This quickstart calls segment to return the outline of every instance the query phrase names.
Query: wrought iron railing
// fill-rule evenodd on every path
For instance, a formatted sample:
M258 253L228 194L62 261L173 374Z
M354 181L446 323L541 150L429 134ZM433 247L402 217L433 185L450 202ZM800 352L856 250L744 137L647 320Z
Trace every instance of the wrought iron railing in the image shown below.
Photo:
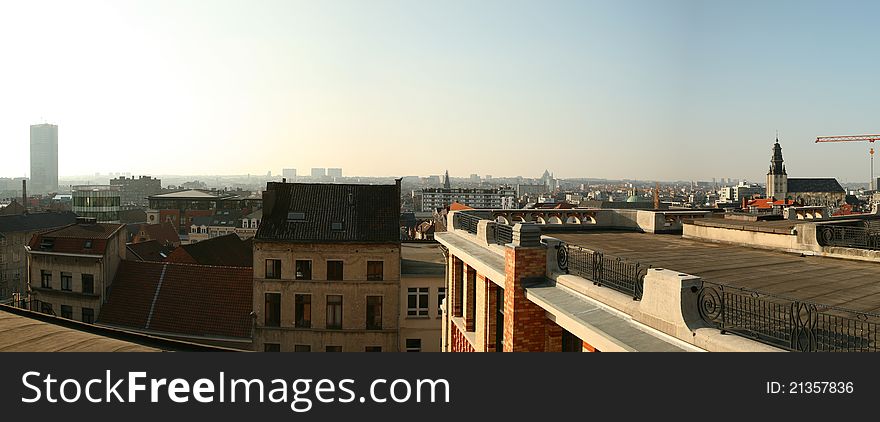
M817 239L820 245L825 246L835 246L855 248L880 250L880 229L871 222L862 227L854 226L831 225L829 224L817 226Z
M636 300L640 300L642 296L644 278L650 266L644 266L637 262L630 262L622 258L607 255L601 252L575 245L571 245L560 242L557 246L557 264L562 271L582 277L592 281L595 285L608 287L631 296Z
M878 351L878 328L880 324L880 315L827 306L704 281L698 293L698 304L700 315L704 321L725 332L729 332L787 350L808 352L817 351L831 352L836 351Z
M470 233L475 234L477 233L477 228L479 221L483 219L477 216L459 212L458 215L461 228L466 230Z
M513 226L505 224L499 223L495 223L495 243L500 245L504 245L513 242Z

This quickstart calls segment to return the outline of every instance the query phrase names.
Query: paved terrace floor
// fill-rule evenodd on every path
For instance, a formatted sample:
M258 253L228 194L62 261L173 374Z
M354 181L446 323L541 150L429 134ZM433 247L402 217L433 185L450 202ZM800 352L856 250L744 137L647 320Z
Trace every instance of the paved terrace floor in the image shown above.
M45 352L69 351L74 352L111 352L128 351L141 352L162 350L154 348L85 332L25 317L0 310L0 351Z
M800 300L806 300L825 305L841 307L858 311L880 313L880 263L857 261L792 254L737 246L683 239L678 235L666 235L619 232L590 232L573 234L555 234L551 236L564 241L644 264L673 270L699 276L708 281L741 287Z
M718 218L707 218L705 219L695 219L691 222L695 225L713 227L726 228L750 231L786 234L790 234L795 225L799 223L809 222L814 220L783 220L761 221L754 221Z

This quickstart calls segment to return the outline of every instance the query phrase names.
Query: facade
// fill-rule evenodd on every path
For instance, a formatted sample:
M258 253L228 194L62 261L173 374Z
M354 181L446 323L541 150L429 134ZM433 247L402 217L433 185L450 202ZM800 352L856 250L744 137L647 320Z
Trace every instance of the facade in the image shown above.
M312 178L322 178L326 176L327 175L326 170L325 168L311 168L311 173L310 173Z
M421 208L418 211L429 212L436 209L446 207L455 202L474 208L489 209L499 209L506 208L505 205L511 205L515 199L515 193L513 188L507 187L493 188L495 189L443 188L428 188L416 191L415 195L420 197Z
M253 256L254 351L397 351L399 343L400 281L401 248L399 234L400 181L395 185L269 183L264 194L263 220L254 239Z
M765 193L765 188L762 187L756 184L749 184L741 181L738 185L729 187L722 187L719 191L719 202L734 202L741 203L743 199L751 200L756 195L761 195Z
M44 213L36 213L0 216L0 300L7 299L17 294L27 294L27 256L26 247L34 234L44 231L62 227L75 223L76 215L71 212L48 212Z
M239 235L240 238L245 239L251 238L255 236L262 220L263 214L262 209L254 211L253 213L247 215L242 218L240 227L235 229L235 233Z
M146 207L149 203L147 197L159 194L161 191L161 180L147 176L141 176L138 178L121 176L110 180L110 185L120 186L121 194L121 202L123 206L131 206Z
M445 270L445 258L439 244L422 242L404 242L401 246L401 276L400 301L401 305L400 320L400 339L399 350L410 352L440 352L442 313L440 307L446 295Z
M290 181L295 181L297 174L297 173L295 168L286 168L282 170L282 177L283 177Z
M37 194L56 193L58 189L58 126L51 124L30 125L30 188L32 193Z
M94 219L79 217L76 223L65 227L40 233L34 236L27 247L31 310L94 324L106 299L118 266L126 255L126 231L124 225L118 224L97 223Z
M81 185L72 187L72 211L79 216L84 217L94 218L101 223L120 223L121 199L121 187L112 185Z
M147 220L148 224L170 223L177 229L179 234L184 235L190 232L193 217L207 217L213 216L217 210L225 210L240 209L247 200L242 200L238 195L222 193L215 193L199 190L185 190L176 192L149 196L149 208L147 212Z
M342 168L327 168L327 176L332 177L341 178L342 176Z

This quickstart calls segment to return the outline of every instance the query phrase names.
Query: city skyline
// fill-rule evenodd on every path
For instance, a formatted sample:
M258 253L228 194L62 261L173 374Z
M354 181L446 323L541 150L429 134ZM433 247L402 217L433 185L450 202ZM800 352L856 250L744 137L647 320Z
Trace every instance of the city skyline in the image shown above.
M343 167L346 175L389 176L439 174L447 168L454 174L532 175L551 167L557 177L656 180L710 180L718 175L763 183L777 129L791 175L836 177L843 182L869 181L868 144L813 144L816 136L879 132L869 122L879 109L870 96L874 82L871 50L878 40L869 23L880 7L870 3L747 2L730 5L688 1L607 3L597 2L559 2L552 5L504 2L421 4L387 1L330 3L146 2L33 2L0 4L0 37L23 40L0 48L4 61L23 64L0 69L0 86L5 94L0 104L0 138L7 161L0 178L28 175L28 126L45 121L59 125L59 174L63 176L124 171L135 174L279 174L283 168ZM418 156L435 149L468 151L427 171ZM857 58L860 66L844 66Z

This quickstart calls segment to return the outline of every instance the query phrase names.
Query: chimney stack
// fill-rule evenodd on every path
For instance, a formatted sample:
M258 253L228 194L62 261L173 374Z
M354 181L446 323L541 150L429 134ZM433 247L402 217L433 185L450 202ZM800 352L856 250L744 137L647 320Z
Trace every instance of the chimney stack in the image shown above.
M26 180L22 180L22 206L24 206L26 210L28 206L27 195L27 188L26 184L27 184Z

